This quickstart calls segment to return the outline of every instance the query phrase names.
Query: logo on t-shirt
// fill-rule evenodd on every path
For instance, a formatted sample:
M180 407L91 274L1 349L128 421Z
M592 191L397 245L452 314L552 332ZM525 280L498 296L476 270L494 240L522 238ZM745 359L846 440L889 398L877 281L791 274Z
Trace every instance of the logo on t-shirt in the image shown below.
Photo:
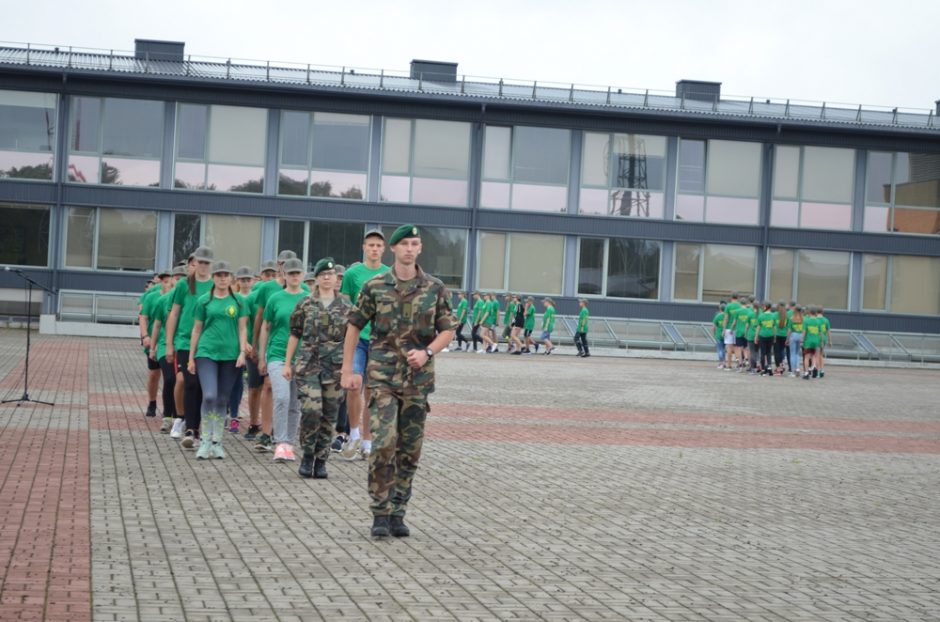
M237 311L234 305L229 305L226 310L227 315L230 317L235 317Z

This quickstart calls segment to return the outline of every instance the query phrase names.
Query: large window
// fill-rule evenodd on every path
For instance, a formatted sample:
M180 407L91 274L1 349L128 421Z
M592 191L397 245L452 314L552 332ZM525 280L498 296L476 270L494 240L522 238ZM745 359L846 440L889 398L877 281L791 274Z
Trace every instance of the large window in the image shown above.
M756 272L756 247L709 244L675 244L675 255L674 299L707 302L716 302L730 297L733 292L746 293L754 291Z
M597 295L620 298L650 299L655 300L659 298L660 242L642 240L581 238L579 242L579 252L578 293L585 295Z
M282 219L278 221L277 251L288 250L294 251L310 270L320 258L331 257L338 263L347 267L356 262L362 261L362 249L364 228L363 224L323 221L303 221Z
M478 287L485 290L508 291L524 293L561 295L563 286L564 236L512 233L480 232L479 236Z
M461 122L384 118L382 173L380 199L384 201L464 207L468 204L468 185L470 150L470 124Z
M260 263L262 228L262 218L239 216L190 214L175 213L174 218L174 235L173 246L174 262L186 259L198 246L204 245L213 249L216 260L224 260L230 262L235 269L245 264L254 270L258 268Z
M570 147L570 130L521 126L511 127L487 126L485 132L483 162L483 179L481 187L480 206L486 208L557 212L567 211L567 192L569 177Z
M868 157L864 230L874 232L893 232L934 235L940 234L940 154L897 153L869 152Z
M66 267L130 271L153 271L155 262L157 217L155 212L139 210L71 207L67 209L66 252Z
M907 314L940 315L940 258L930 257L863 255L863 309Z
M431 227L421 227L420 231L422 243L422 251L418 261L423 270L439 279L450 288L457 289L463 289L467 240L467 231L462 229ZM391 265L394 259L391 251L387 249L382 261L387 265ZM387 226L382 228L388 240L396 227Z
M762 150L760 143L717 140L679 140L678 193L676 198L675 215L676 220L746 225L757 225L759 220L759 204Z
M27 266L48 266L49 227L50 211L47 206L0 203L0 221L3 225L0 229L0 264Z
M263 192L267 126L267 113L266 109L215 105L179 104L177 114L177 144L174 177L174 187L183 189L257 193Z
M848 309L849 278L851 254L846 252L806 250L770 249L769 260L769 292L771 300L778 301L796 300L803 305L818 305L832 309Z
M56 121L56 95L48 93L25 92L0 90L0 179L7 178L13 179L52 180Z
M775 148L773 183L773 200L771 210L771 226L777 227L850 230L852 225L852 200L854 184L855 150L836 148L801 146L777 146Z
M73 182L158 187L160 183L160 163L163 147L165 103L160 101L88 97L73 97L71 101L68 170L68 181Z
M367 190L367 174L369 161L371 120L369 116L312 112L282 111L281 116L280 164L278 194L353 199L365 199Z
M666 137L628 134L589 133L584 134L580 199L580 213L650 218L663 218L666 159Z

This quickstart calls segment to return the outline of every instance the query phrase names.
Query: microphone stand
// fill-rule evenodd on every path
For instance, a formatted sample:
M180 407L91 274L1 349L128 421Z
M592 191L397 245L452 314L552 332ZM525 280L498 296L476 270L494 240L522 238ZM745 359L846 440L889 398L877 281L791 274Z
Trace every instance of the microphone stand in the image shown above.
M18 269L12 269L7 266L6 271L11 271L17 274L28 283L27 306L27 321L25 370L24 387L22 396L18 399L0 400L0 404L15 403L17 407L22 403L32 403L53 406L55 403L30 398L28 391L29 383L29 369L30 349L31 341L30 337L31 329L31 297L33 285L51 294L55 294L52 290L38 283Z

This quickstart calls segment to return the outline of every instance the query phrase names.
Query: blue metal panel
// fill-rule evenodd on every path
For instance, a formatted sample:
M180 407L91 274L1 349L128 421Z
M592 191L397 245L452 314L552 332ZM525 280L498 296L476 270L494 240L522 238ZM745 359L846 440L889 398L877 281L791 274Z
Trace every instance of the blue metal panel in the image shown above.
M578 272L578 237L569 235L565 236L563 280L563 295L570 297L576 296L576 287Z
M270 217L265 217L262 222L261 258L262 262L275 259L279 251L276 247L277 229L277 222L276 218Z
M673 279L675 259L674 254L675 244L671 241L665 241L662 245L660 255L659 293L661 302L669 302L673 300Z
M172 268L173 226L173 217L172 213L160 210L157 215L156 250L156 265L158 270L166 268Z

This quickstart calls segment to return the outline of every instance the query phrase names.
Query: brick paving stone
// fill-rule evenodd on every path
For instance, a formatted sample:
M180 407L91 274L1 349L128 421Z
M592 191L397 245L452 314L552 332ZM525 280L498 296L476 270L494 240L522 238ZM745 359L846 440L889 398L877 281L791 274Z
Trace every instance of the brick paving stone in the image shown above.
M0 415L0 619L101 620L302 620L325 619L420 620L937 620L940 609L940 539L934 523L940 507L940 414L936 405L937 370L832 366L825 380L764 379L717 371L709 364L676 360L445 355L438 362L439 381L408 518L413 537L403 541L372 542L363 462L330 461L328 481L300 480L293 465L280 465L228 434L225 461L200 462L157 430L161 420L143 418L145 361L132 341L37 336L30 364L32 397L56 402L55 407L4 405ZM21 331L0 331L0 397L19 397L25 343Z

